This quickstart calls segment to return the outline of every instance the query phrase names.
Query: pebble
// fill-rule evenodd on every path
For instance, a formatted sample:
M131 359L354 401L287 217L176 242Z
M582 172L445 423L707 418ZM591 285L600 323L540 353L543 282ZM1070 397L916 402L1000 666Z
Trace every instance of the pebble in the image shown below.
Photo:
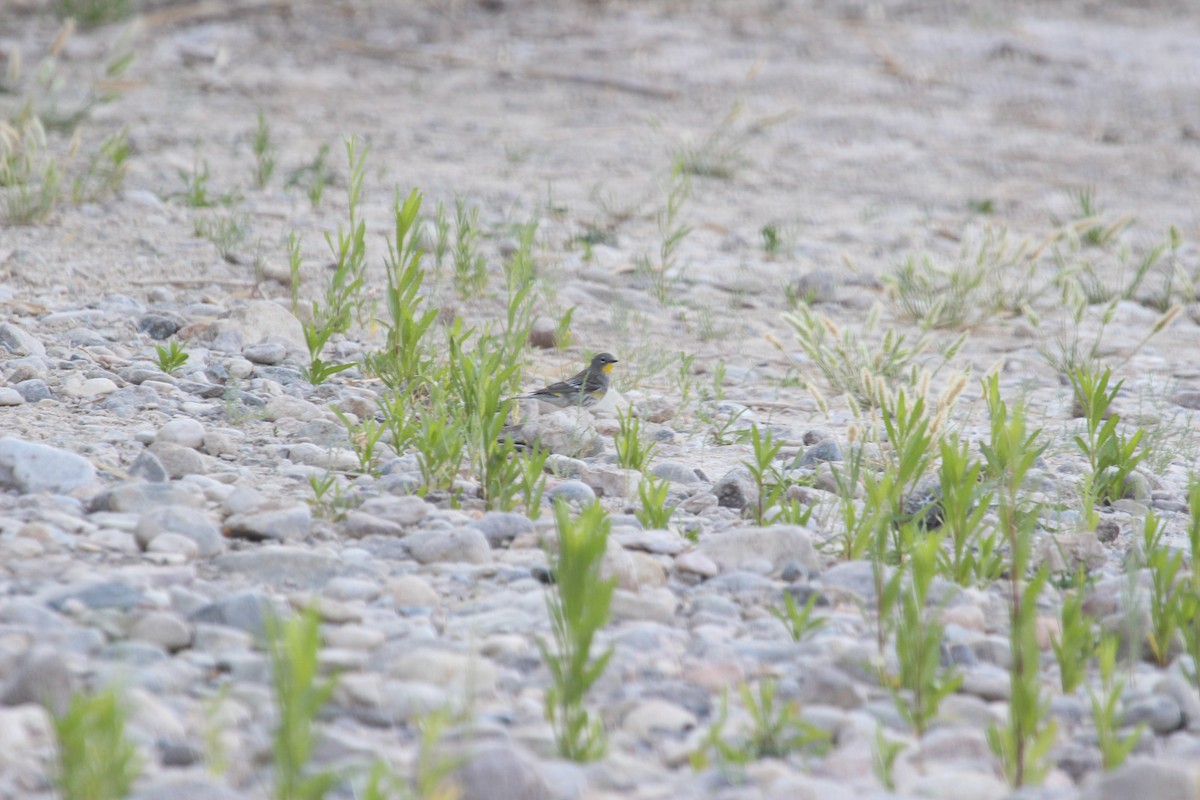
M758 502L759 493L749 469L744 466L738 466L726 473L714 486L713 491L720 506L741 510Z
M445 562L481 564L492 562L492 553L487 539L479 529L471 526L464 526L449 530L419 531L409 535L404 541L413 558L420 563Z
M89 485L96 479L96 470L89 461L74 453L39 443L26 441L9 436L0 437L0 484L24 494L46 493L57 494L66 494Z
M140 545L147 549L161 534L170 533L185 537L196 545L196 553L204 558L224 552L225 544L219 526L202 511L189 506L165 505L150 509L141 515L135 534Z
M155 442L164 442L192 449L198 449L204 444L205 428L201 423L191 418L184 417L171 420L159 429L155 438Z
M302 539L308 535L312 526L312 512L307 504L295 504L284 508L272 509L230 515L223 525L228 536L253 541L281 541L291 539Z
M592 488L581 481L575 480L567 480L555 486L547 493L552 501L563 500L577 507L584 507L596 501L596 494Z
M0 406L17 406L26 403L26 398L21 392L16 389L7 387L0 387Z
M722 535L709 538L701 543L699 551L720 566L722 570L759 569L769 572L779 571L792 562L798 562L811 570L820 570L821 565L813 546L811 534L804 527L785 525L775 525L763 528L745 528L732 530Z

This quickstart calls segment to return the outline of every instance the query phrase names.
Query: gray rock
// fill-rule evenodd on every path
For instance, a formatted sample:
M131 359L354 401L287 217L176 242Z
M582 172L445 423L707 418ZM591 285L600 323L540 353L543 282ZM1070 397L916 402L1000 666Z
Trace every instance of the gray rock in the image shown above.
M412 534L405 539L405 543L414 558L420 563L445 562L488 563L492 562L492 554L487 540L482 531L471 525L448 530L420 531Z
M91 510L96 512L141 513L152 507L171 505L179 505L202 509L205 499L195 490L175 483L153 483L142 481L132 481L114 486L97 496L93 502Z
M193 635L187 624L178 615L168 612L150 612L139 618L131 627L129 633L130 639L151 643L173 653L189 646Z
M876 582L873 566L870 561L859 560L841 562L833 565L820 575L820 583L823 588L831 590L839 590L850 593L858 600L874 603L876 596Z
M149 448L149 452L153 453L159 460L168 474L173 478L180 478L188 475L197 474L202 475L208 473L208 462L205 456L191 448L164 441L155 441Z
M558 454L549 454L545 463L545 471L549 474L561 479L579 479L587 469L586 463L582 460Z
M47 354L44 345L34 336L16 325L9 323L2 323L0 327L0 346L12 353L19 356L36 356L43 357Z
M252 345L267 341L283 342L291 353L307 353L302 325L299 320L280 304L265 300L252 300L231 309L227 318L217 321L206 334L214 339L226 332L235 336L246 345Z
M587 468L581 480L589 486L601 497L626 497L636 493L642 478L642 473L636 470L610 466L599 465Z
M312 590L321 589L331 578L347 573L347 565L333 557L296 548L279 546L224 554L214 559L212 564L225 573L242 575L252 581L259 581L278 587Z
M1152 798L1156 800L1195 800L1198 790L1195 770L1183 765L1132 758L1121 767L1108 773L1095 774L1085 781L1082 796L1083 800L1128 800L1132 798Z
M49 646L35 645L24 655L0 690L0 705L16 706L28 703L36 703L42 705L54 715L60 716L67 711L73 694L78 688L78 682L64 660L62 653Z
M112 411L121 415L127 415L151 405L157 405L161 399L160 395L153 389L146 386L139 385L137 386L126 386L118 389L107 396L100 404L101 409Z
M720 506L741 510L758 502L759 493L750 471L744 466L737 466L731 470L716 483L713 489Z
M694 469L678 462L668 461L663 461L654 465L650 470L653 475L667 480L673 483L686 484L684 485L699 483L701 480Z
M434 509L420 497L410 496L385 496L369 499L360 506L361 511L384 519L404 528L413 527L423 519Z
M186 537L196 543L198 555L205 557L214 556L224 551L225 545L220 529L202 510L187 506L168 505L149 509L140 517L135 534L139 543L143 548L147 548L154 539L163 533L175 533Z
M820 562L813 546L810 532L803 527L786 525L775 525L763 528L736 529L707 540L698 548L699 552L709 557L726 571L754 568L765 564L770 571L778 571L791 562L797 562L812 570L820 570Z
M191 622L223 625L244 631L256 637L264 637L266 629L266 619L276 612L269 597L264 593L253 590L248 590L226 596L195 612L190 617Z
M233 514L225 522L225 528L230 536L254 541L281 540L303 538L309 534L312 524L311 508L304 504L298 504L283 508L258 511L245 514Z
M160 460L150 450L143 450L130 466L129 473L130 477L154 483L166 483L170 478L166 469Z
M45 493L58 494L67 494L92 483L96 476L95 469L89 461L74 453L50 446L6 436L0 438L0 485L17 490L23 494Z
M33 356L10 359L2 364L8 383L15 384L33 379L43 380L50 374L45 357Z
M77 602L92 610L108 609L129 610L137 606L141 601L143 596L140 591L124 583L113 581L90 584L81 588L71 588L56 594L48 601L48 605L56 610L61 610L71 601Z
M106 660L116 662L129 667L146 667L166 661L169 657L165 649L153 643L138 641L118 641L110 644L102 650L99 656Z
M797 698L802 705L815 704L830 705L845 709L854 709L862 707L866 702L867 694L865 689L840 670L824 665L818 664L798 672L797 678L799 686Z
M339 525L339 529L345 536L355 539L360 539L367 536L384 536L403 537L406 532L405 528L393 522L378 516L355 510L348 512Z
M244 347L243 356L251 362L257 364L274 365L283 361L287 355L287 348L283 343L271 341L266 341Z
M792 463L788 469L813 467L820 462L839 462L844 459L837 441L829 437L820 441L804 450Z
M603 453L604 439L597 433L592 414L583 408L569 407L530 419L521 426L521 440L528 443L537 442L551 453L577 458L585 458Z
M830 270L817 269L795 278L792 282L790 288L794 296L801 301L810 305L837 302L837 296L838 276Z
M190 776L182 778L171 776L154 779L129 796L129 800L249 800L249 796L232 788L225 783Z
M1121 718L1121 724L1125 726L1134 726L1145 723L1155 734L1164 735L1180 729L1184 727L1184 717L1179 704L1171 697L1165 694L1157 693L1131 699L1125 704Z
M518 536L531 533L536 529L532 520L520 513L495 511L487 513L481 518L470 524L482 532L492 548L507 546L512 540Z
M149 335L151 339L162 341L168 339L179 330L179 323L173 318L155 314L145 314L138 322L138 331Z
M158 431L155 438L155 442L165 442L187 448L198 449L203 445L205 433L204 426L196 420L186 417L180 417L172 420L163 425Z
M448 763L457 764L450 778L458 787L457 800L550 800L554 797L533 760L509 743L474 744L466 748L446 748L445 756Z
M33 403L43 400L51 400L55 397L43 379L27 379L14 384L13 388L24 398L26 402Z
M592 488L577 480L567 480L552 488L548 493L550 499L556 501L560 499L577 506L586 506L596 501L596 495Z
M288 395L279 395L268 400L264 408L264 416L269 421L276 421L284 419L294 419L307 422L325 419L325 411L318 406L306 400Z
M22 405L26 402L25 397L15 389L3 386L0 390L0 407L6 407Z

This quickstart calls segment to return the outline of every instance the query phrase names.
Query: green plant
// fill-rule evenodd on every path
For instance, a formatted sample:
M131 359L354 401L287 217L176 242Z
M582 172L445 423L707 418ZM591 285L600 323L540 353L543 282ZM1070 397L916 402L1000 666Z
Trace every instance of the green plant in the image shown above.
M1095 504L1108 504L1124 496L1126 483L1142 456L1136 451L1143 433L1138 429L1129 438L1118 432L1119 415L1109 410L1124 381L1119 381L1109 389L1111 370L1107 368L1099 374L1089 369L1081 368L1069 374L1077 404L1082 410L1086 425L1086 437L1077 435L1073 441L1088 460L1089 471L1084 480L1082 493L1085 503L1084 512L1090 529L1094 529L1098 521Z
M141 769L141 762L135 747L125 735L127 712L115 689L110 688L93 694L74 694L65 713L54 718L54 728L58 751L53 780L65 800L119 800L128 796Z
M56 0L56 13L62 18L69 18L74 19L85 28L123 20L132 15L134 11L134 3L130 0Z
M556 323L554 335L554 339L555 347L559 349L566 349L573 343L573 336L571 330L572 317L576 307L572 306L560 315Z
M652 475L646 475L638 486L638 493L641 507L634 513L645 528L654 529L666 529L675 507L666 505L670 482Z
M402 204L398 191L393 200L395 240L388 240L388 255L385 261L387 280L385 299L388 319L381 322L385 332L384 350L369 357L369 365L393 391L413 393L430 366L424 339L437 316L437 310L428 307L423 295L424 272L421 263L425 252L416 245L422 195L415 188Z
M762 758L783 758L793 753L821 754L828 749L830 742L829 734L800 718L801 709L796 702L776 703L776 685L772 680L759 681L757 694L746 684L741 685L740 694L743 704L751 719L751 730L743 736L728 739L724 738L724 727L728 719L728 697L723 692L720 710L699 749L691 755L693 769L702 769L708 766L714 755L720 764L743 765Z
M28 224L44 218L53 210L61 196L60 171L57 161L49 150L43 126L38 117L31 117L14 127L0 120L0 191L2 191L4 220L12 224Z
M1064 595L1060 611L1059 632L1051 638L1051 644L1059 668L1061 688L1064 694L1072 694L1085 681L1088 664L1096 651L1096 632L1092 621L1085 616L1082 609L1085 585L1085 575L1081 570L1076 576L1074 587Z
M285 186L289 188L296 187L303 188L313 209L317 208L322 200L325 188L335 177L327 162L330 150L330 146L326 144L321 144L314 158L311 162L292 171L285 182Z
M571 760L586 761L600 758L606 750L606 737L601 720L592 716L583 706L584 697L604 672L613 653L611 647L598 656L592 654L595 636L608 620L615 579L601 580L600 571L611 525L603 509L597 503L584 508L576 519L572 521L567 504L559 502L555 508L559 550L553 569L556 578L553 590L547 596L554 646L539 638L538 645L551 674L552 685L546 692L546 716L554 731L560 756Z
M753 450L753 460L742 463L749 471L757 489L757 500L751 510L754 514L755 523L760 526L767 523L765 512L778 501L782 494L782 487L779 472L773 462L783 444L774 441L772 432L768 428L764 435L757 424L750 427L750 437Z
M375 453L378 443L387 429L385 425L371 417L355 422L339 409L334 407L333 411L346 428L349 440L359 460L359 471L365 474L374 474Z
M293 315L298 313L300 306L300 292L302 283L301 264L301 238L293 231L289 233L288 242L289 271L290 277L289 285L290 299L290 308Z
M1105 770L1113 770L1121 765L1138 742L1145 728L1144 723L1138 725L1131 731L1123 736L1118 733L1120 722L1119 705L1123 689L1114 678L1119 644L1118 637L1112 634L1103 634L1097 648L1097 658L1101 680L1101 690L1097 692L1089 688L1088 692L1091 706L1093 722L1102 757L1102 763Z
M412 419L385 411L389 425L393 432L393 446L398 447L403 439L407 439L417 453L422 480L422 496L431 491L447 491L451 493L451 501L455 502L458 492L455 483L466 455L467 433L465 426L453 423L450 418L451 403L447 388L440 384L432 384L425 412Z
M74 203L96 202L119 193L122 189L128 170L127 160L130 152L128 140L129 127L127 125L103 140L98 150L89 157L88 164L83 173L75 177L72 184L72 199Z
M235 193L231 193L210 197L208 191L208 182L210 174L207 160L194 163L191 173L181 170L177 173L184 186L183 190L170 194L169 198L180 198L186 206L197 208L204 208L219 205L229 206L238 202L241 198Z
M486 260L485 256L478 251L479 225L479 208L469 207L463 198L455 198L455 238L453 253L454 286L460 298L467 299L480 296L487 287L488 278Z
M772 222L762 226L759 232L763 250L768 256L778 256L784 249L785 245L784 238L784 234L777 223Z
M660 237L660 247L658 265L652 265L648 257L639 258L638 273L649 282L653 294L660 305L667 305L671 300L675 287L682 278L678 262L678 250L693 228L680 220L682 210L691 194L691 186L686 171L676 168L667 187L666 207L656 216Z
M189 360L189 355L177 341L172 341L165 345L155 344L157 364L162 372L172 374L183 366Z
M1200 479L1194 473L1190 478L1187 492L1190 516L1187 528L1189 543L1190 571L1191 579L1185 587L1181 587L1180 608L1180 627L1184 648L1189 658L1181 662L1184 672L1195 686L1200 689L1200 569L1196 569L1200 561Z
M993 497L992 491L983 481L983 465L969 457L969 445L953 435L939 441L941 460L939 472L940 495L937 508L941 529L949 539L949 550L942 555L942 567L955 582L965 586L975 582L986 584L998 577L1003 569L1003 560L998 548L995 534L985 526L984 519Z
M446 257L450 250L450 238L451 224L448 218L447 212L444 202L438 201L432 223L434 232L431 250L433 254L435 268L440 272L443 267Z
M252 143L252 148L255 158L256 165L254 178L255 184L259 189L265 188L273 175L276 166L277 146L271 141L270 130L261 108L257 114L257 124Z
M805 641L826 625L829 619L819 616L814 616L815 605L821 596L816 591L809 595L803 606L798 606L792 593L785 591L783 609L776 606L768 607L768 611L785 625L793 641L798 642Z
M618 463L622 468L645 471L656 448L655 444L643 437L641 430L641 420L631 412L618 410L618 431L613 434Z
M941 646L944 633L943 627L927 610L930 586L937 571L940 542L936 535L928 535L911 549L909 585L901 590L899 601L899 618L895 626L895 648L900 670L894 681L889 681L897 710L919 736L923 735L937 714L941 701L961 685L962 677L941 665Z
M988 729L988 743L998 758L1011 785L1016 787L1039 782L1047 769L1046 759L1057 728L1049 715L1049 703L1043 698L1039 670L1040 656L1036 628L1038 598L1049 574L1043 568L1027 579L1033 537L1040 508L1025 499L1022 490L1029 473L1045 446L1039 442L1040 431L1028 431L1024 409L1009 409L1000 396L997 376L993 374L983 383L990 423L990 441L981 446L990 474L997 484L997 513L999 530L1008 550L1008 608L1012 662L1010 668L1010 702L1005 725L995 724Z
M342 520L353 505L352 501L344 492L342 482L339 476L331 472L326 472L321 475L312 475L308 476L308 482L313 495L308 501L313 508L316 515L336 521Z
M336 683L334 678L319 678L319 653L320 647L319 616L315 609L308 608L285 622L271 615L267 619L267 645L278 716L273 745L276 800L322 800L334 785L338 776L328 771L309 773L307 767L316 746L314 723L321 710L332 696Z
M1186 607L1184 601L1185 594L1177 584L1176 579L1183 564L1183 553L1173 552L1165 546L1155 545L1146 550L1146 563L1151 577L1151 588L1149 602L1150 628L1147 632L1147 642L1155 662L1161 667L1166 667L1173 656L1180 636L1180 628L1184 627ZM1156 524L1157 520L1152 510L1147 516L1146 526Z
M915 361L933 345L931 336L927 331L910 344L904 335L889 329L872 342L852 330L839 328L831 319L800 305L795 312L785 315L784 319L795 331L802 352L813 362L829 384L838 392L844 392L854 407L877 408L883 401L884 391L898 383L912 387L920 385L922 373ZM873 335L878 325L880 309L877 304L869 314L862 333ZM941 353L943 363L951 359L966 340L963 334Z
M888 791L895 791L896 787L894 768L899 755L907 746L904 742L888 739L881 724L877 724L874 745L872 749L872 770L875 776Z
M686 143L677 148L673 157L673 170L679 174L726 179L732 178L738 170L748 162L743 153L748 132L734 130L734 123L741 112L741 103L735 103L719 124L699 141Z
M246 224L243 217L230 214L208 217L197 217L194 221L194 231L196 236L207 239L213 243L222 259L233 263L235 256L234 250L245 241L247 234Z

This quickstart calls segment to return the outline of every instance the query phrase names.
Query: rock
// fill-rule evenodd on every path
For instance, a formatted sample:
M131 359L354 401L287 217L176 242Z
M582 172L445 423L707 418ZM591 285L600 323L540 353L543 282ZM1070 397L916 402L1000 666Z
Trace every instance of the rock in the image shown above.
M159 506L174 505L202 508L204 504L204 497L196 490L179 484L167 483L151 483L143 481L132 481L114 486L97 496L93 503L93 511L106 511L120 513L142 513L148 509Z
M252 581L260 581L275 586L299 589L318 590L332 578L345 573L347 568L343 563L334 557L292 547L279 546L224 554L213 560L213 565L224 572L242 575Z
M485 536L477 527L464 526L448 530L420 531L407 536L405 542L414 559L423 564L439 562L491 563L492 559L491 549Z
M22 405L26 402L25 396L20 392L12 388L4 387L0 389L0 407L6 407Z
M111 609L127 611L137 606L143 599L142 592L124 583L116 581L106 581L91 584L81 588L69 588L53 595L47 604L56 610L63 610L71 602L79 603L92 610Z
M160 460L150 450L143 450L130 466L129 477L154 483L166 483L170 478L166 469Z
M593 489L598 497L627 497L637 493L638 486L642 479L642 473L637 470L603 466L588 467L582 477L582 481Z
M554 796L538 769L537 764L526 754L507 743L474 744L466 748L438 748L437 753L443 753L447 763L456 765L448 780L457 788L454 795L458 800L552 800Z
M299 355L307 353L302 325L298 319L282 306L272 301L252 300L233 308L225 319L218 320L204 332L203 338L212 341L222 337L235 337L244 347L268 341L282 342L289 352Z
M1082 793L1082 800L1128 800L1132 798L1152 798L1156 800L1195 800L1199 788L1194 769L1176 764L1132 758L1122 766L1110 772L1094 774L1085 781Z
M143 787L129 796L129 800L249 800L249 796L230 787L226 782L191 776L182 777L169 776L152 779L146 784L138 784Z
M243 348L243 356L252 363L259 364L273 365L281 362L287 357L287 348L284 343L273 341L266 341L250 345Z
M189 646L192 638L191 630L185 622L175 614L167 612L150 612L139 618L131 627L129 633L129 639L151 643L173 653Z
M18 382L12 387L23 397L26 402L35 403L44 400L51 400L55 397L43 379L31 379Z
M308 401L288 395L279 395L268 400L264 409L264 418L269 421L277 421L283 419L293 419L305 421L325 420L326 412L320 407Z
M395 523L377 516L355 510L347 513L339 526L339 530L349 538L358 539L368 536L384 536L403 537L406 532L405 528Z
M612 618L617 621L624 620L645 620L669 625L674 621L679 605L678 599L670 589L664 586L635 592L619 589L614 590L611 608Z
M11 708L0 708L0 789L10 798L46 797L48 786L47 778L56 754L53 718L45 709L31 702Z
M649 698L638 702L622 717L621 725L624 730L641 742L652 744L659 742L664 735L677 737L690 731L697 726L697 718L693 713L673 703L658 698Z
M433 507L420 497L412 496L383 496L369 499L360 506L361 511L377 516L404 528L414 527L432 511Z
M720 569L716 562L701 553L690 551L679 555L675 559L675 566L677 571L694 574L704 578L710 578L719 574Z
M702 482L694 469L678 462L664 461L656 464L651 468L651 473L657 477L665 479L673 483L688 485Z
M194 540L181 534L170 532L164 532L154 537L145 548L147 553L155 553L176 555L181 557L185 560L193 560L200 556L200 548Z
M162 341L168 339L178 331L179 325L177 321L169 317L153 314L146 314L138 321L137 328L139 332L148 334L151 339Z
M96 477L95 469L89 461L74 453L54 447L6 436L0 438L0 485L14 489L23 494L49 493L54 494L67 494L92 483Z
M523 514L512 512L495 511L487 513L481 518L470 524L481 531L493 549L506 546L515 538L519 536L532 533L535 529L534 522Z
M414 644L410 652L401 655L392 662L389 669L390 676L401 680L425 683L447 689L457 693L472 692L486 696L495 691L497 675L496 666L491 660L476 653L459 653Z
M204 426L199 422L190 418L184 417L174 419L163 425L158 431L155 438L155 442L165 442L187 448L198 449L203 445L205 436Z
M34 356L43 357L47 354L44 345L35 337L16 325L9 323L2 323L0 327L0 346L12 353L19 356Z
M1184 717L1179 704L1167 694L1156 693L1131 699L1125 703L1121 717L1121 725L1130 727L1145 723L1156 735L1165 735L1184 727Z
M161 398L157 392L149 386L141 385L137 386L127 386L117 390L110 395L100 404L101 408L122 415L129 415L136 411L153 405L157 405Z
M552 488L547 494L552 501L562 500L578 507L586 506L596 501L596 494L589 485L577 480L567 480Z
M139 520L135 534L140 545L145 549L161 534L172 533L184 536L196 543L198 555L205 557L214 556L224 551L225 545L220 529L203 511L187 506L168 505L153 508L144 512Z
M811 305L826 303L833 303L837 301L838 276L830 270L818 269L809 272L794 279L789 288L793 296L802 302Z
M833 438L826 438L807 448L794 459L788 469L815 467L819 462L841 462L843 458L839 445Z
M587 467L585 461L554 453L548 455L545 464L545 472L560 479L580 479Z
M610 541L615 541L627 550L638 550L661 555L677 555L690 546L689 541L670 530L645 530L637 528L621 527L614 528L610 536Z
M438 593L423 579L415 575L402 575L389 579L385 586L386 592L391 595L397 607L436 607L440 605L440 599Z
M741 510L758 502L759 493L750 471L744 466L737 466L718 481L713 490L720 506Z
M77 398L89 402L105 397L117 391L118 387L115 382L108 378L99 378L85 379L83 375L78 373L70 375L63 383L62 390L67 396Z
M249 513L232 515L225 520L224 527L227 535L236 538L258 541L295 539L305 537L309 534L312 524L311 508L305 504L297 504L283 508L263 510Z
M264 637L266 630L266 619L276 612L268 596L260 591L249 590L232 594L221 598L190 615L191 622L223 625L244 631L256 637Z
M818 664L800 671L797 676L799 684L799 692L795 699L803 705L814 704L829 705L845 709L855 709L863 707L867 700L866 690L843 672L830 666Z
M34 645L21 659L15 668L9 667L11 674L0 689L0 705L15 706L31 703L41 704L55 716L60 716L67 711L73 694L78 688L78 682L64 660L62 653L47 645Z
M575 458L585 458L603 453L604 441L596 430L593 417L587 410L575 407L567 407L529 420L521 426L521 440L528 443L537 442L551 453L564 455Z
M778 571L791 562L797 562L814 571L820 569L820 562L814 549L809 531L800 526L774 525L763 528L736 529L707 540L698 548L700 553L712 559L725 571L746 569L765 564L770 571Z
M208 473L208 462L205 456L193 449L164 441L155 441L148 449L160 462L169 476L175 479L194 474L201 475Z
M633 403L633 412L635 416L646 421L658 424L664 423L674 418L676 414L676 407L668 400L660 396L640 398Z
M529 330L528 341L531 346L542 349L554 349L557 345L557 326L555 321L544 317L538 317L533 322Z

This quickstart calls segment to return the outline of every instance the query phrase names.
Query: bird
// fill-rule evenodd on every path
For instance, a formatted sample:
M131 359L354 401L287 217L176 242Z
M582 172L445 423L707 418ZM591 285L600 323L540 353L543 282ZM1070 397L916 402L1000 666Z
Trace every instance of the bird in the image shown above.
M601 352L594 356L587 367L569 378L552 384L527 394L516 396L516 400L533 399L558 409L574 406L589 407L603 399L608 392L611 374L618 361L611 353Z

